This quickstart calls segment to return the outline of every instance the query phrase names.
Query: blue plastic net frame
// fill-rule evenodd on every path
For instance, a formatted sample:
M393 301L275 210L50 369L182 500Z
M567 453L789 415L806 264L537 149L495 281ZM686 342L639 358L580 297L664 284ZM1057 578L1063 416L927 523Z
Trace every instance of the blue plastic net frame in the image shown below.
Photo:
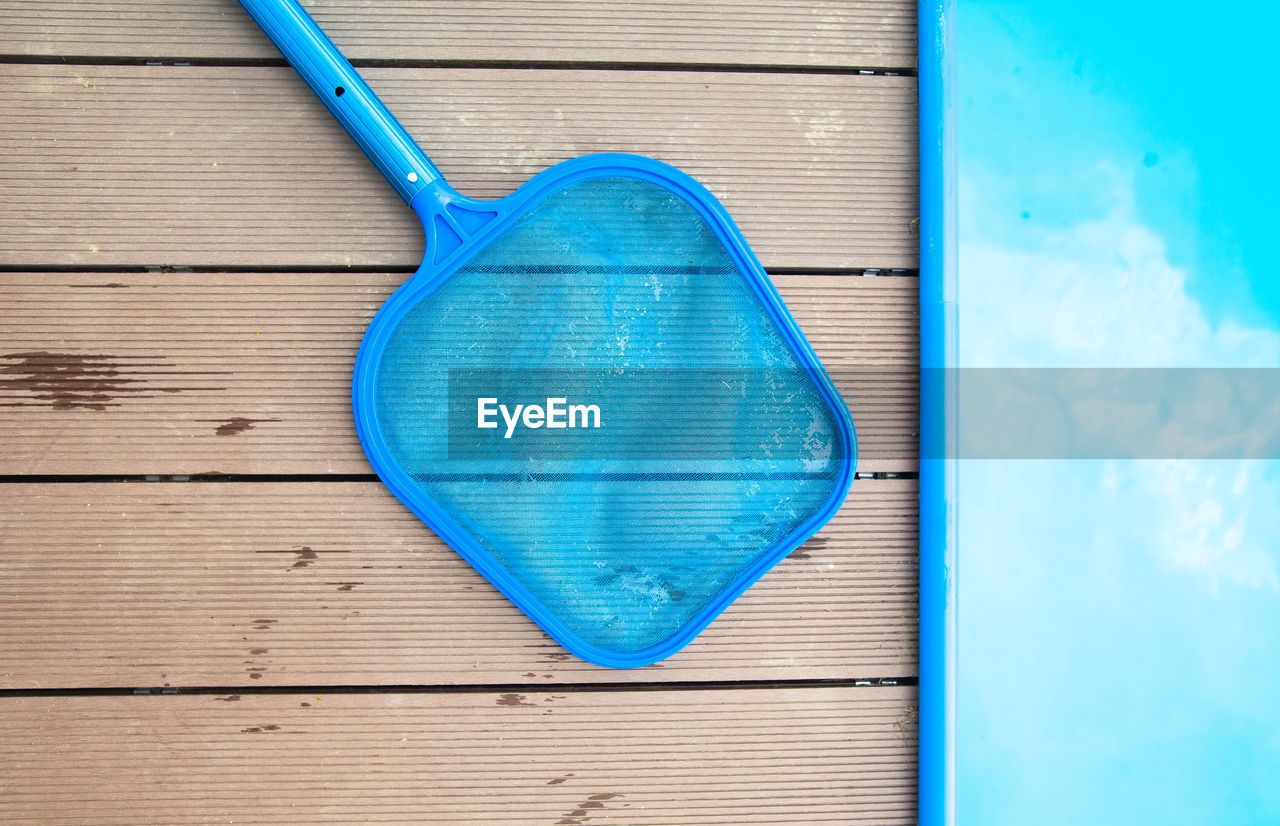
M665 659L683 648L744 591L834 517L849 491L856 464L856 435L846 405L736 225L714 195L686 174L657 160L628 154L597 154L566 161L540 173L510 195L491 202L465 198L440 181L421 191L411 205L422 221L427 240L423 262L413 276L386 301L368 327L355 362L352 390L353 413L360 442L375 472L393 494L507 598L568 651L589 662L613 668L639 667ZM447 510L421 491L390 451L378 420L376 397L379 367L391 336L401 321L481 250L550 196L574 183L605 177L633 178L665 188L688 204L713 232L831 412L843 451L830 497L821 507L760 555L672 636L641 650L620 650L591 643L573 630L510 573Z

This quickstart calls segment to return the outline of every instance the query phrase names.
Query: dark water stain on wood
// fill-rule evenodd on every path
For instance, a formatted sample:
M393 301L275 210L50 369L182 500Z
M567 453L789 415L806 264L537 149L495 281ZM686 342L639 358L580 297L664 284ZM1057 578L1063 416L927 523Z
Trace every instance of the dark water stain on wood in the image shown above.
M260 655L268 653L268 648L250 648L250 655Z
M311 703L307 702L301 702L299 707L305 708L309 708L311 707Z
M278 731L282 727L279 725L273 724L271 725L255 726L243 728L241 733L258 733L263 732Z
M142 379L122 377L119 362L112 356L31 351L5 354L0 359L10 363L0 365L0 389L30 393L37 400L48 403L55 409L82 409L105 410L107 406L118 406L117 398L128 391L131 385L140 383ZM5 406L20 406L22 402L7 402Z
M72 284L67 286L73 289L112 289L127 288L126 284L119 282L109 282L100 284Z
M225 421L215 429L215 433L219 436L234 436L244 432L253 428L256 421L250 419L237 417Z
M265 554L294 554L296 558L289 568L304 568L309 567L320 558L320 554L343 553L350 553L350 549L327 549L317 550L309 546L302 545L289 549L256 549L254 553ZM376 566L360 566L364 568L371 568ZM345 584L343 583L328 583L332 584Z
M241 417L235 417L221 421L215 429L216 436L236 436L253 429L257 424L282 421L278 418L262 419L252 419Z
M789 558L797 560L810 560L812 551L819 551L825 548L828 544L829 540L824 537L812 537L789 555Z
M219 701L228 702L232 702L241 700L241 695L237 694L233 694L223 697L216 697L215 700Z
M0 354L0 392L7 396L0 404L7 407L25 407L46 404L57 410L87 409L100 411L123 404L123 398L154 398L160 393L172 394L196 388L181 386L168 386L157 382L161 377L171 375L190 375L168 369L163 357L64 353L45 351L27 351ZM224 390L221 386L203 389Z
M569 653L561 651L548 651L541 654L547 660L554 663L560 663L567 662L571 659L571 655Z
M513 707L520 706L532 706L533 704L529 703L525 695L513 693L508 693L499 696L496 701L496 705L501 706Z
M562 819L557 822L557 826L583 826L590 820L593 814L605 808L605 802L625 796L620 793L601 793L589 796L585 801L578 804L576 808L562 815Z

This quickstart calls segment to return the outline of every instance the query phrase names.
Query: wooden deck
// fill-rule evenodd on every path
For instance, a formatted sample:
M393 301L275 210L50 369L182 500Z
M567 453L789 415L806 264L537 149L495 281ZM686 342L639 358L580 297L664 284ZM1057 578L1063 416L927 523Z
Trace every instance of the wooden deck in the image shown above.
M487 198L506 193L548 164L593 151L649 154L690 171L726 203L851 405L860 435L859 477L839 517L739 600L681 655L646 669L613 672L576 661L540 632L380 487L362 456L350 419L349 374L361 333L380 304L419 262L423 243L414 218L233 0L0 0L0 741L0 821L8 824L342 822L591 824L914 823L916 626L916 177L914 4L893 0L842 2L312 0L306 4L460 191Z

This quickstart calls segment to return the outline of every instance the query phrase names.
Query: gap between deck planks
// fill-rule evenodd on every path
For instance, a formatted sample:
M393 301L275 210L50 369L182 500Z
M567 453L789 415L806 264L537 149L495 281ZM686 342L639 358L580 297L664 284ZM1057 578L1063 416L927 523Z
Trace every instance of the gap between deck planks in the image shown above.
M745 2L741 0L561 0L553 3L512 0L473 0L464 4L399 1L307 0L306 7L349 58L424 61L526 62L545 61L656 63L669 66L719 64L758 67L878 67L908 70L915 66L915 5L901 0L861 0L857 2ZM182 3L130 0L91 3L84 0L2 0L0 10L0 53L13 55L140 56L171 59L278 59L278 54L233 0Z
M346 474L371 472L356 439L350 411L350 371L363 330L390 291L408 277L404 274L0 273L0 400L0 474ZM917 279L910 277L778 276L774 282L852 408L859 439L860 471L915 470L918 373Z
M8 116L0 123L0 179L5 180L5 206L0 212L0 262L9 266L417 266L424 243L418 221L291 69L266 67L10 65L0 77L0 96ZM367 70L366 77L458 190L478 198L494 198L508 193L548 165L590 152L619 151L649 155L683 168L721 198L766 266L776 270L803 268L911 268L916 266L916 165L914 131L915 79L906 77L805 75L803 84L788 74L387 68Z
M376 483L104 483L6 484L0 526L0 688L510 684L890 678L914 677L916 608L916 482L860 479L834 521L750 589L682 653L650 668L618 671L593 667L565 653Z

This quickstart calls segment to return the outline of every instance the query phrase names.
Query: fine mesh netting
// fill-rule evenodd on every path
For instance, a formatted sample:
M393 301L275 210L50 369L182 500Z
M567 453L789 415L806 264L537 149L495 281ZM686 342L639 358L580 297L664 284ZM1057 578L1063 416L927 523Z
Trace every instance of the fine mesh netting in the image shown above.
M713 231L686 202L661 186L622 176L578 181L545 198L402 318L378 363L375 411L388 452L425 495L446 511L527 591L586 642L616 651L638 651L671 638L746 569L830 500L849 452L828 406ZM479 427L478 399L509 406L537 404L549 409L548 397L582 405L576 427L551 428L494 413L495 428ZM596 427L587 407L598 408Z

